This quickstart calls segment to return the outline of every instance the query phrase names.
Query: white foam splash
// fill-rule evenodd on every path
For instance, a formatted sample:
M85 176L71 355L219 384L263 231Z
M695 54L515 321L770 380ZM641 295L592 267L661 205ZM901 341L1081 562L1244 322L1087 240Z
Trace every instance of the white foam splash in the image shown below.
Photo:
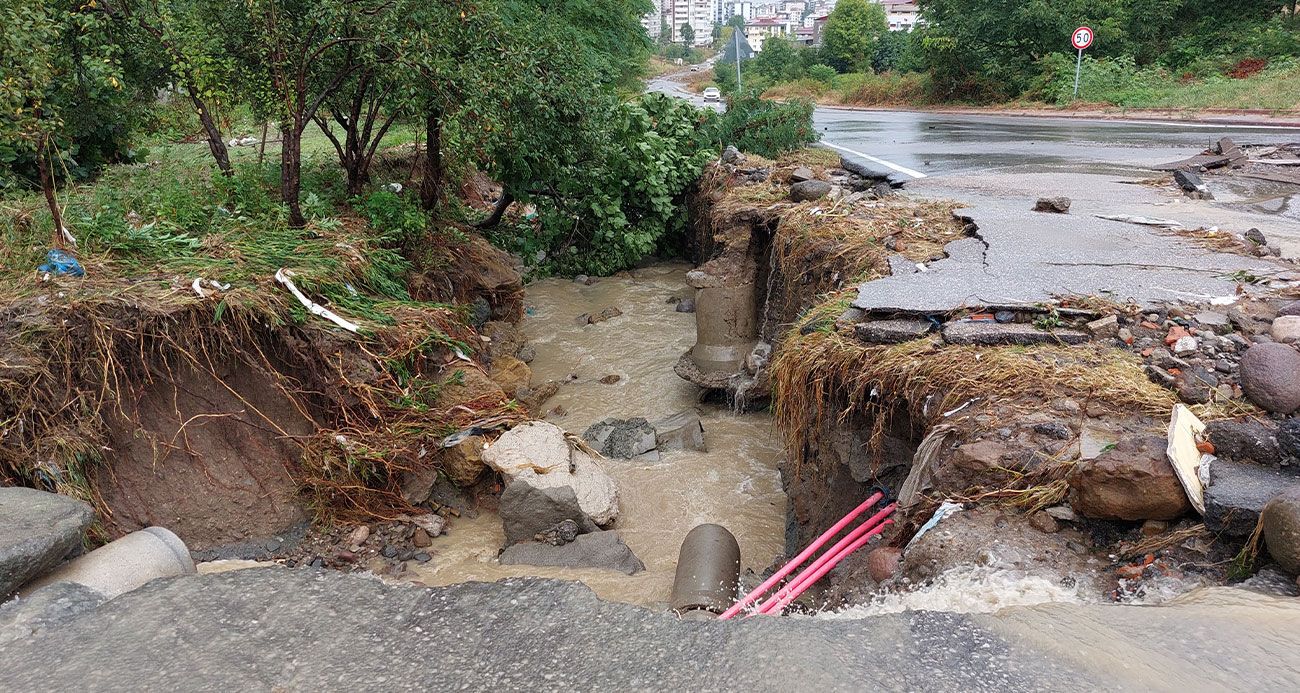
M933 581L914 590L879 594L867 603L849 607L835 612L824 612L818 617L832 619L856 619L882 614L910 611L933 611L959 613L993 613L1012 606L1029 606L1047 603L1088 603L1084 581L1068 586L1055 579L1023 571L977 566L964 566L947 571Z

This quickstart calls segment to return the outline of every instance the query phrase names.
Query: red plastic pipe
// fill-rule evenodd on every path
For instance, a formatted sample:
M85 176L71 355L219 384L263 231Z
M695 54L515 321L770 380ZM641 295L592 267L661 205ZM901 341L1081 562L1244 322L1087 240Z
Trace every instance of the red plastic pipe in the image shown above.
M718 619L730 619L740 612L743 608L766 592L810 557L823 545L849 524L858 516L873 506L883 498L883 494L878 491L825 532L802 552L759 586L722 614Z
M867 543L874 536L884 530L886 526L894 524L894 520L890 519L883 522L869 532L859 538L831 560L820 567L807 578L802 580L797 588L772 606L764 613L773 614L780 614L786 606L838 564L843 559Z
M834 545L784 587L758 606L757 613L769 613L771 608L792 591L803 592L799 588L827 562L833 561L838 562L842 557L841 552L895 511L897 504L890 504L860 525Z

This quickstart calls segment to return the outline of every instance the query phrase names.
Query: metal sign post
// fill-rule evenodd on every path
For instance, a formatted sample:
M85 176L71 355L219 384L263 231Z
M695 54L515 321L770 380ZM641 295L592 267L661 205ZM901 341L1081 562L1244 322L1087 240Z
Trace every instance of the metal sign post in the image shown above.
M739 38L740 28L733 26L733 33L735 40L735 56L737 75L737 94L741 94L741 68L740 64L741 60L739 44Z
M1074 33L1072 37L1072 44L1078 51L1078 56L1076 64L1076 74L1073 99L1077 100L1078 95L1082 56L1083 50L1087 48L1092 44L1094 37L1093 31L1087 27L1080 27Z

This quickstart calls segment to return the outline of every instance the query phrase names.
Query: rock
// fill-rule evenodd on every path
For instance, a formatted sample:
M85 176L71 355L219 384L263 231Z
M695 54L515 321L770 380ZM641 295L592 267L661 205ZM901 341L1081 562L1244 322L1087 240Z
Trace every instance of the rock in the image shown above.
M603 376L599 381L601 384L610 385L616 384L621 380L621 376L614 374Z
M1117 338L1127 344L1131 344L1134 339L1132 332L1127 328L1121 328L1117 330L1116 337Z
M1209 440L1214 445L1216 457L1239 462L1251 462L1263 465L1275 465L1279 456L1278 430L1270 425L1253 420L1241 421L1222 420L1208 422L1205 432Z
M815 179L816 174L810 167L800 166L791 171L790 180L792 183L796 183Z
M893 187L889 182L883 181L871 187L871 195L876 199L886 199L890 197L895 193Z
M1203 194L1208 193L1208 189L1204 184L1198 175L1187 170L1179 169L1174 171L1173 176L1176 184L1185 192Z
M699 416L693 412L688 411L653 423L656 441L656 448L661 451L678 450L698 451L703 452L707 451L704 436L704 431Z
M584 313L574 318L574 323L579 326L583 326L591 324L591 314L587 313Z
M657 443L655 428L644 418L636 418L625 420L609 418L590 426L583 434L583 439L602 455L613 458L631 459L656 449Z
M536 357L536 349L532 346L527 344L520 347L517 351L515 355L516 358L525 363L531 363Z
M1239 374L1241 386L1247 398L1256 405L1273 412L1290 413L1300 407L1300 354L1293 348L1283 344L1269 343L1256 345L1247 350L1239 364Z
M470 436L453 447L443 449L441 453L441 467L444 474L455 484L461 486L468 486L474 483L487 465L483 457L485 439L479 436ZM428 488L434 488L432 482Z
M0 606L0 648L10 642L26 640L42 629L47 629L69 620L79 614L95 608L108 599L95 589L76 583L61 581L41 587L24 598L10 601Z
M88 504L68 496L22 487L0 488L0 600L24 583L52 568L80 544L84 534L94 519L94 512Z
M1266 246L1268 242L1264 234L1257 228L1251 228L1244 234L1244 238L1249 241L1258 246Z
M1071 429L1067 426L1059 422L1044 422L1034 425L1034 430L1036 433L1060 440L1069 440L1073 435Z
M1207 371L1200 368L1193 368L1186 370L1181 370L1174 378L1173 387L1183 401L1193 404L1204 404L1210 402L1213 396L1213 390L1218 384L1217 378Z
M1078 576L1085 581L1095 572L1089 565L1086 555L1077 554L1069 547L1080 535L1074 531L1045 534L1029 525L1026 517L1021 515L1006 515L993 511L970 512L964 511L953 514L913 540L902 557L900 568L902 575L916 584L935 578L951 569L987 566L998 568L1011 568L1056 582L1070 576Z
M1055 197L1051 198L1039 198L1034 206L1032 211L1038 212L1051 213L1068 214L1072 203L1071 199L1067 197Z
M996 322L1005 324L1013 322L1015 319L1015 312L1003 310L995 312L995 318Z
M527 565L572 568L590 568L616 570L629 575L637 573L645 569L644 565L624 542L617 532L610 530L579 535L572 543L557 546L536 542L519 543L506 548L498 558L502 565Z
M857 323L854 327L854 334L860 341L878 344L897 344L921 338L930 333L934 328L934 324L927 320L911 319L893 319Z
M1141 527L1141 534L1145 537L1152 537L1163 533L1168 530L1169 524L1167 521L1157 520L1146 520Z
M589 283L589 277L586 275L580 274L574 276L573 281L575 284L586 285Z
M1218 328L1225 328L1229 326L1230 322L1227 315L1218 312L1210 311L1202 311L1193 316L1197 323L1205 327Z
M532 415L538 415L542 410L546 402L558 392L560 384L552 380L548 381L519 394L519 400Z
M483 398L488 398L503 401L508 399L499 385L480 369L463 362L458 362L443 368L438 377L442 385L434 404L435 408L446 409L462 403Z
M868 555L867 564L869 576L879 584L890 579L897 573L901 557L903 552L901 548L885 546L873 549Z
M1052 534L1060 531L1060 526L1056 518L1049 514L1043 511L1039 511L1030 515L1028 521L1030 526L1039 531L1048 534Z
M1174 352L1179 355L1183 355L1193 353L1197 351L1199 346L1196 337L1190 336L1183 336L1177 339L1173 346Z
M694 313L696 309L696 304L694 299L683 299L676 304L675 312L682 313Z
M1300 299L1286 304L1277 311L1277 316L1300 316Z
M1191 510L1191 505L1166 456L1166 439L1155 436L1122 438L1115 447L1102 453L1093 459L1077 463L1068 479L1073 492L1072 506L1077 512L1090 519L1124 520L1169 520L1178 518Z
M413 534L412 539L412 545L419 548L424 548L430 546L432 542L428 532L422 528L417 528Z
M560 546L573 542L582 533L576 521L566 519L552 527L536 534L532 540L554 546Z
M608 307L599 314L589 316L587 321L591 324L597 324L622 315L622 311L616 307Z
M1295 470L1284 471L1277 469L1219 459L1211 463L1209 475L1210 481L1205 490L1205 524L1209 530L1233 536L1247 536L1254 531L1262 511L1268 502L1284 492L1300 487L1300 477Z
M618 491L613 479L606 473L597 460L582 451L571 449L562 429L548 422L532 421L514 427L483 452L483 460L510 480L521 479L538 488L570 486L577 497L581 508L598 525L608 525L618 518Z
M1287 344L1292 343L1300 339L1300 316L1280 316L1275 319L1272 324L1270 330L1270 336L1274 342L1279 342Z
M1087 342L1090 336L1080 330L1060 328L1049 331L1039 329L1030 324L1022 323L1013 323L1005 324L978 322L949 322L943 325L942 332L945 341L953 344L983 346L1014 344L1022 345L1063 343L1072 345Z
M819 200L831 192L831 184L823 181L813 180L808 180L793 184L790 189L790 199L795 202L806 202Z
M447 476L440 476L432 488L427 500L434 508L448 508L456 510L459 514L458 516L467 519L475 519L480 515L477 503L469 489L456 486Z
M1048 515L1058 520L1073 522L1078 522L1081 518L1068 506L1063 505L1048 508L1044 510Z
M733 164L738 164L743 162L745 158L735 146L728 146L724 148L721 157L722 163Z
M1112 314L1086 324L1085 329L1095 338L1108 338L1117 337L1119 333L1118 317Z
M439 515L431 513L427 513L413 516L398 515L398 519L408 521L419 529L423 530L431 537L437 537L442 533L446 526L446 519Z
M500 498L499 513L502 519L507 545L533 540L536 535L547 531L564 521L573 521L579 534L599 531L599 528L581 508L574 490L567 486L536 488L525 481L517 480L507 485Z
M349 547L356 546L358 547L364 544L370 535L370 528L365 525L361 525L353 529L346 542Z
M490 376L501 388L506 395L511 398L518 398L521 392L528 392L531 381L531 370L528 365L519 359L508 355L500 355L493 361L490 372Z
M1283 422L1276 432L1276 438L1278 453L1276 460L1286 465L1294 465L1300 462L1300 419L1291 418Z
M1292 575L1300 574L1300 486L1280 494L1269 501L1264 508L1261 515L1263 538L1269 553L1284 571Z

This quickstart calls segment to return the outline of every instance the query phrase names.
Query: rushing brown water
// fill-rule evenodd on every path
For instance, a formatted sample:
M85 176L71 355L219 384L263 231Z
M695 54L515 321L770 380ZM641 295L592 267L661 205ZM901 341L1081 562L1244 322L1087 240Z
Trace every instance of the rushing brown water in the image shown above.
M505 540L499 516L488 512L473 520L457 519L447 533L433 541L433 561L411 567L413 578L431 586L470 581L493 581L512 576L542 576L583 581L604 599L647 605L668 601L681 541L692 527L702 523L719 523L733 532L740 543L743 567L762 571L783 550L785 502L776 465L782 447L768 414L735 414L718 405L696 405L698 389L674 375L673 366L694 341L694 315L676 312L668 297L691 295L684 279L688 265L664 264L637 271L633 279L605 278L588 287L563 279L544 280L528 286L526 303L531 310L522 327L538 354L531 364L534 384L551 379L565 383L546 408L563 407L564 416L548 415L548 420L579 436L591 424L609 417L659 419L696 408L703 423L708 452L667 452L657 464L609 460L604 465L619 485L622 512L615 528L648 569L633 576L606 570L577 570L499 565L494 558ZM578 325L574 318L584 313L597 314L609 307L617 307L623 315L595 325ZM620 376L614 385L599 382L607 375Z

